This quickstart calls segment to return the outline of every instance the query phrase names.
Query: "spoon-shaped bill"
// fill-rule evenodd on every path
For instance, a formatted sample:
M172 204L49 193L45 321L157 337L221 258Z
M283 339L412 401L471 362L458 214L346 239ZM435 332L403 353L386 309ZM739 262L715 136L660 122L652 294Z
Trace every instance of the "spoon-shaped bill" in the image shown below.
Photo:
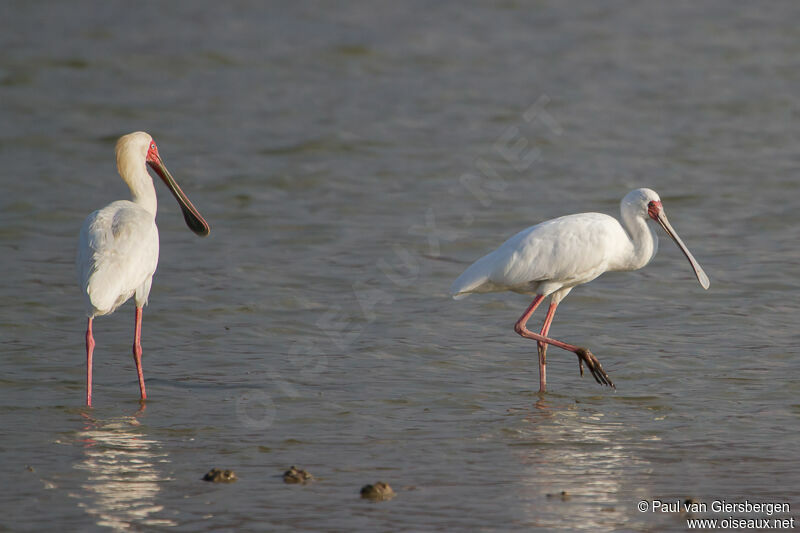
M657 221L669 236L673 239L690 263L699 282L704 289L708 289L710 285L710 282L705 272L685 245L669 222L662 209L657 216Z
M178 202L182 210L185 221L188 227L195 233L200 236L207 236L211 230L209 225L196 209L171 175L163 163L159 158L156 162L148 161L148 163L161 178L168 187Z

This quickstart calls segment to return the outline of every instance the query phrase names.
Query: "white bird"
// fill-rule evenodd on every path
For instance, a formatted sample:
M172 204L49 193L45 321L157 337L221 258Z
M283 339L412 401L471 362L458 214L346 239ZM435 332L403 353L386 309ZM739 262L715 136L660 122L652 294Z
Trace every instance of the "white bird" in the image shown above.
M210 227L185 195L166 168L159 155L157 146L148 133L136 132L121 137L116 144L116 160L119 174L130 188L132 199L116 201L90 215L84 222L80 232L76 265L86 304L88 320L86 335L87 369L86 405L91 407L92 395L92 358L95 345L92 333L93 317L109 314L135 295L135 326L133 352L142 400L146 399L145 385L141 365L141 332L142 308L147 302L159 254L159 238L156 223L157 199L153 181L147 170L147 164L161 177L179 203L187 224L192 231L201 236L209 235Z
M520 336L538 341L540 392L546 391L546 349L549 344L574 352L578 357L581 376L584 361L598 383L615 387L599 362L589 350L546 337L559 302L576 286L589 282L608 271L630 271L640 269L649 263L657 252L658 242L655 223L659 224L676 243L689 261L699 282L704 289L709 288L709 279L668 221L658 194L651 189L641 188L630 192L622 199L620 207L622 224L613 217L598 213L584 213L565 216L540 223L517 233L495 250L472 264L451 286L451 294L455 300L473 293L508 291L536 296L533 301L513 327ZM526 323L543 299L551 296L549 308L540 333L536 334L526 328Z

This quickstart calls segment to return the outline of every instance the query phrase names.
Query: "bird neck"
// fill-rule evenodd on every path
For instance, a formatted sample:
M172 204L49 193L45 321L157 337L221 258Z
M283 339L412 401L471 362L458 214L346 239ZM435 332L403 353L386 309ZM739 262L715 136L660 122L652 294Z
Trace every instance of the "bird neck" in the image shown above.
M143 161L127 161L118 165L118 171L123 179L129 187L132 197L132 201L154 215L155 217L157 209L157 198L153 181Z
M622 211L623 225L630 239L630 247L623 262L620 266L620 270L636 270L641 268L648 264L656 254L658 247L658 238L653 224L649 223L648 220L640 216Z

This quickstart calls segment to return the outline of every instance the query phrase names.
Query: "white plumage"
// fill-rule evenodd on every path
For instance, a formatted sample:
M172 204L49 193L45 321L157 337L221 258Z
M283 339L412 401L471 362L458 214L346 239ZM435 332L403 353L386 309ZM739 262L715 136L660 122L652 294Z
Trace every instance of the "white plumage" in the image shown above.
M159 251L159 237L154 215L132 201L117 201L93 213L85 220L80 234L78 264L81 285L86 303L88 316L92 317L110 314L135 294L136 307L143 307L147 302L153 275L157 267Z
M655 223L661 225L685 254L702 286L708 289L709 283L707 276L680 239L666 218L659 196L650 189L643 188L632 191L622 199L620 208L622 223L610 216L598 213L585 213L565 216L544 222L528 228L511 237L497 249L473 263L451 286L451 293L455 299L461 299L472 293L507 291L537 295L534 301L515 327L521 335L538 341L540 345L540 391L545 389L544 368L546 344L554 344L577 353L580 363L586 362L595 377L599 381L612 385L599 363L587 350L546 338L555 307L575 286L591 281L607 271L627 271L643 268L655 255L659 246ZM541 333L537 335L527 330L525 324L542 299L551 296L550 310Z
M141 397L146 398L141 366L140 332L141 328L141 309L147 302L159 254L159 238L156 224L157 198L153 182L147 170L147 165L151 166L168 186L182 208L185 220L191 229L200 235L207 235L211 229L178 186L162 162L152 138L144 132L136 132L121 137L115 146L118 171L131 190L132 199L116 201L90 215L85 221L80 232L76 264L87 310L88 322L86 338L87 348L87 405L91 405L91 374L93 348L92 321L94 317L110 314L134 295L136 308L136 324L134 346L134 357L139 377Z

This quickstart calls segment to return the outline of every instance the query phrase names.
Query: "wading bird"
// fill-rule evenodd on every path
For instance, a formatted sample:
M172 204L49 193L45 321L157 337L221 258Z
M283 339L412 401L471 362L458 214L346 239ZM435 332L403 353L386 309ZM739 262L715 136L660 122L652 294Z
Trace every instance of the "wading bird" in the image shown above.
M546 337L558 304L575 286L589 282L608 271L630 271L640 269L649 263L657 252L658 242L655 224L659 224L675 242L689 261L699 282L704 289L709 288L709 279L668 221L658 194L650 189L642 188L631 191L623 198L620 207L622 224L611 216L598 213L584 213L565 216L540 223L517 233L495 250L472 264L451 286L451 294L455 300L473 293L508 291L535 296L533 301L513 327L523 337L538 341L540 392L546 391L546 351L548 343L577 354L581 376L584 362L598 383L615 387L599 362L589 350ZM550 304L541 331L537 334L527 329L526 324L543 299L550 296Z
M166 168L150 135L143 132L136 132L121 137L116 144L116 161L119 174L130 188L132 199L116 201L90 215L84 222L80 232L76 265L86 304L88 320L86 336L87 371L86 404L91 407L92 395L92 360L95 344L92 333L93 317L110 314L129 299L135 297L135 323L133 353L142 400L146 399L145 385L141 365L141 334L142 308L147 302L159 254L159 238L156 223L157 199L153 181L147 170L148 165L161 177L179 203L186 223L191 230L201 236L209 235L210 227L185 195Z

